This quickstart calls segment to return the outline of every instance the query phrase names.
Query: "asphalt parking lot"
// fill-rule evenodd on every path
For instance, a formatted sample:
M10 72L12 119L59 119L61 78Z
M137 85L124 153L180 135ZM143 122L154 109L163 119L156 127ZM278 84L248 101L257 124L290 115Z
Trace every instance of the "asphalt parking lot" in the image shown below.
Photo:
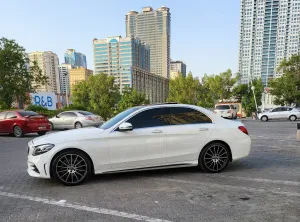
M296 142L296 122L264 122L249 120L243 121L250 134L253 144L250 157L231 164L225 171L219 174L207 174L191 168L141 172L104 175L99 175L79 186L73 187L66 187L54 181L32 178L27 175L26 168L26 150L27 142L35 136L29 135L20 139L7 136L0 136L0 221L149 221L153 222L168 221L300 221L300 142Z

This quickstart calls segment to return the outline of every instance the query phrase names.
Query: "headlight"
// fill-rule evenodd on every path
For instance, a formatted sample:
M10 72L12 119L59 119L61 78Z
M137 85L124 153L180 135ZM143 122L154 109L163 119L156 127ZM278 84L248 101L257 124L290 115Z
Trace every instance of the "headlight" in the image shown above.
M40 155L47 152L53 148L54 146L54 144L42 144L44 145L39 145L34 147L34 150L32 154L34 156Z

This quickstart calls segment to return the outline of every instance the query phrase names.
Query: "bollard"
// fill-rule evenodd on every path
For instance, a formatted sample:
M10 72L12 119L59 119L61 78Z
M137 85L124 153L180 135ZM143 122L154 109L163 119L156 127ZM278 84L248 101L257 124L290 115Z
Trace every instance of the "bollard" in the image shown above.
M299 141L300 141L300 123L297 123L297 131L296 140Z

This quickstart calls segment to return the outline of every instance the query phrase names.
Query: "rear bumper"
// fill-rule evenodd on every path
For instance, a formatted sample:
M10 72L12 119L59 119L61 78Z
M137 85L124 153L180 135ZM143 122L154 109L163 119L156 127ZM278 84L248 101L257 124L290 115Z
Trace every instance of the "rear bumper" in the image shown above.
M28 125L24 127L24 133L30 133L39 132L50 131L51 129L51 128L50 124L46 123L47 124L38 124L38 125L36 124Z

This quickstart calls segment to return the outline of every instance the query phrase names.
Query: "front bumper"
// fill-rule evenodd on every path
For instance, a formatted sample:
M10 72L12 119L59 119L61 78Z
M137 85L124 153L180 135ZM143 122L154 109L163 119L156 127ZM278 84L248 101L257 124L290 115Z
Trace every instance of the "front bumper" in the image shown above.
M28 174L33 177L42 178L51 178L50 173L50 162L47 160L50 160L50 156L48 152L37 156L33 156L32 154L33 150L32 142L28 143L30 144L28 148L28 149L27 170Z

